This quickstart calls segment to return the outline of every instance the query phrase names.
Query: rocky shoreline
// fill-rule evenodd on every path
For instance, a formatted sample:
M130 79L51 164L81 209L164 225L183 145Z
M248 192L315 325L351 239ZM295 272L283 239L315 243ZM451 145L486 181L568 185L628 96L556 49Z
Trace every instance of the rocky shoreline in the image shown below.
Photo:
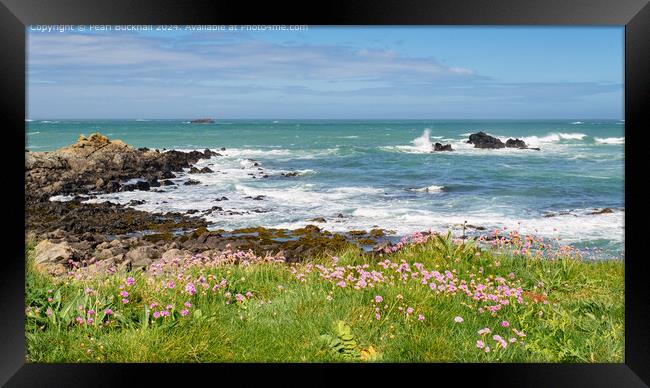
M204 218L183 213L150 213L113 203L85 203L80 196L131 190L146 190L175 183L169 180L185 169L199 173L208 173L208 168L198 169L192 165L200 160L221 155L211 150L185 152L132 147L118 140L111 140L97 133L87 137L82 135L75 144L50 152L25 152L26 224L26 239L35 243L36 262L55 275L65 273L69 267L102 261L104 265L128 268L145 268L156 260L166 257L201 254L210 255L225 249L251 250L259 255L281 255L291 262L350 246L368 250L379 244L390 244L384 230L352 231L347 234L330 233L312 225L296 230L249 228L227 232L223 230L209 231ZM71 201L50 201L56 195L75 196Z

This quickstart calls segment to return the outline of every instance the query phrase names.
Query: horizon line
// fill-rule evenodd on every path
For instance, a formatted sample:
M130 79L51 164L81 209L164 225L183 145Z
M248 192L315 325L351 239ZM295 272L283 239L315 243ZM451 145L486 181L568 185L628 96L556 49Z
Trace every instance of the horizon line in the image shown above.
M151 118L141 117L107 118L103 117L91 118L63 118L49 117L47 118L25 118L25 122L33 121L56 120L62 120L66 121L73 120L85 121L98 120L131 120L135 121L140 120L165 120L169 121L207 119L211 119L216 121L221 120L355 120L359 121L364 120L372 120L376 121L383 120L401 120L418 121L463 120L614 120L625 121L624 118L604 117L592 117L588 118L572 117L545 118L541 117L511 118L324 118L320 117L306 118L283 118L265 117L253 118L231 117L214 118L210 117L199 117L189 118L185 117L173 118Z

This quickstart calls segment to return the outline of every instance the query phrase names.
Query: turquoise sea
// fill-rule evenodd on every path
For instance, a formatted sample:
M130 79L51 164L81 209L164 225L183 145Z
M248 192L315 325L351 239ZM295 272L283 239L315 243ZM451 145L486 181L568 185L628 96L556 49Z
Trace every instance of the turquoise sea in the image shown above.
M101 195L92 200L126 203L134 199L146 201L138 209L153 211L205 210L217 205L236 214L218 213L207 217L214 228L231 229L248 226L260 226L293 228L312 223L310 219L321 216L328 221L318 225L332 231L379 227L395 231L397 236L420 230L447 230L465 222L490 229L504 227L549 238L560 237L562 242L608 257L622 255L624 239L624 122L617 120L527 120L523 121L421 120L382 121L340 120L218 120L213 124L193 124L180 120L35 120L26 122L26 147L32 151L48 151L74 143L80 134L100 133L138 147L190 150L210 148L224 155L199 162L198 167L208 166L215 172L206 174L178 174L177 183L192 178L200 181L201 185L164 187L164 192L140 191ZM465 143L470 133L481 131L503 139L519 138L542 151L509 149L481 150ZM455 151L430 153L431 142L450 143ZM597 208L612 208L612 213L590 214ZM298 176L286 177L280 174L297 171ZM229 200L214 202L223 195Z

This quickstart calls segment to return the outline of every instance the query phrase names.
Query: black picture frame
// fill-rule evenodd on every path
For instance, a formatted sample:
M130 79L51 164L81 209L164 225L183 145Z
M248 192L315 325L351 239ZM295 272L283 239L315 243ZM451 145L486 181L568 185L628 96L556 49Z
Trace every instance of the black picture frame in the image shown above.
M650 8L647 0L504 0L384 1L307 2L284 6L270 1L256 7L246 2L148 0L135 2L131 0L0 0L0 79L3 147L2 151L4 195L2 210L4 217L3 237L5 250L0 268L0 383L10 387L35 386L107 386L140 384L155 385L176 376L183 378L199 376L223 385L223 378L234 378L246 387L254 377L266 384L273 380L289 385L330 385L357 380L367 383L386 382L392 377L409 385L418 375L429 385L441 384L440 376L451 377L458 385L472 384L527 387L552 387L573 386L596 387L634 387L650 385L650 286L642 226L626 228L625 249L625 362L618 364L401 364L328 365L258 364L145 364L27 364L24 334L24 230L24 188L24 171L19 166L24 163L25 133L25 26L32 24L230 24L301 25L336 24L357 25L376 24L403 25L625 25L625 225L632 225L632 218L640 218L647 208L644 192L643 132L649 128L643 113L649 109L650 83L647 74L650 69Z

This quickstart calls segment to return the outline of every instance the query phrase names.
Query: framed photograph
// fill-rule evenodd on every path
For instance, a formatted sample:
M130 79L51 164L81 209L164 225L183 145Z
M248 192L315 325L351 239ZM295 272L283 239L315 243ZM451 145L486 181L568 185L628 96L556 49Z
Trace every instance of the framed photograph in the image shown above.
M643 162L643 114L648 108L648 84L650 8L646 1L600 2L428 2L316 5L294 8L253 9L222 3L4 1L0 8L6 148L6 245L11 247L3 262L2 383L8 386L105 386L165 383L170 376L228 376L247 385L250 377L285 382L290 375L297 385L319 384L316 374L360 382L383 381L387 375L432 384L444 374L462 383L508 386L648 386L650 378L649 300L643 229L629 226L644 206Z

